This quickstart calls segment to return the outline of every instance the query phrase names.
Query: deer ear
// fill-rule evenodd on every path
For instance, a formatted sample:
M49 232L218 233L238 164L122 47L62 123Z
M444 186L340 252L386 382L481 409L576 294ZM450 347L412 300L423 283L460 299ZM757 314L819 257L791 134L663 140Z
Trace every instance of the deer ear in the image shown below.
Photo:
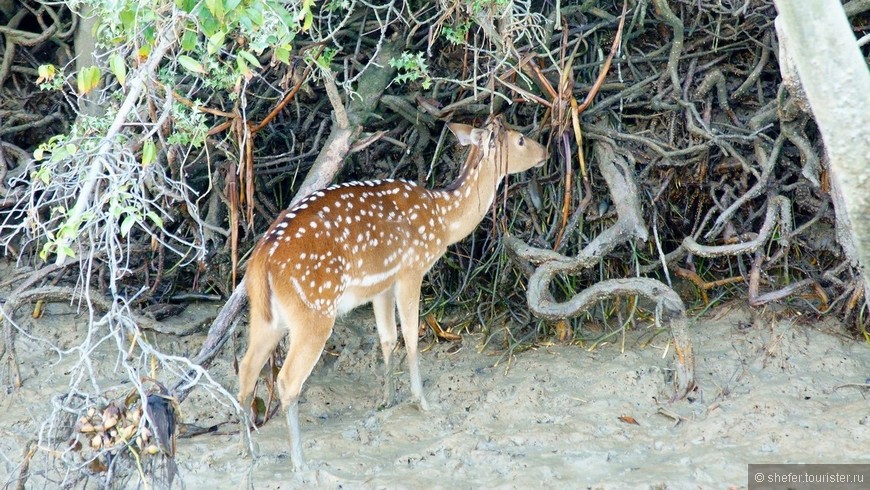
M485 136L488 132L487 130L475 128L469 125L458 123L449 123L448 127L458 140L459 144L463 146L473 145L477 146L481 146L485 140Z
M467 146L472 143L471 135L475 129L471 126L466 124L458 123L450 123L447 125L450 130L456 137L459 143L463 146Z

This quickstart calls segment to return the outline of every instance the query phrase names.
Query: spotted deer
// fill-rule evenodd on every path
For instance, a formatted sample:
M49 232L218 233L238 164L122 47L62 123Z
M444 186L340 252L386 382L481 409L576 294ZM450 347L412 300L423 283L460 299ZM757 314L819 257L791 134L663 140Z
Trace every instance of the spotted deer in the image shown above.
M408 181L390 180L342 183L309 195L277 218L257 245L248 264L246 284L250 302L249 346L239 368L239 401L244 408L250 407L254 384L270 353L289 330L289 348L276 382L289 429L291 460L295 470L301 468L302 460L297 402L303 385L321 355L337 317L364 303L372 302L384 360L385 376L383 406L389 406L392 396L392 353L398 340L394 310L398 308L409 368L412 396L422 410L429 409L422 387L418 358L418 314L421 285L424 276L448 247L473 232L486 214L504 177L542 164L548 156L545 147L504 126L498 118L482 129L462 124L448 124L461 145L472 147L456 181L446 189L430 190Z

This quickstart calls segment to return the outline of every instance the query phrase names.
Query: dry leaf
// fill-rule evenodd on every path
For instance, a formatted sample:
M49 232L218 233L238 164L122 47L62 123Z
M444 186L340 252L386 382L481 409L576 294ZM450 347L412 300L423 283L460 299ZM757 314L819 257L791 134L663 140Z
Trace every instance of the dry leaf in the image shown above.
M434 315L429 314L425 318L425 322L433 331L438 338L448 341L461 341L462 337L460 335L449 332L444 330L440 325Z

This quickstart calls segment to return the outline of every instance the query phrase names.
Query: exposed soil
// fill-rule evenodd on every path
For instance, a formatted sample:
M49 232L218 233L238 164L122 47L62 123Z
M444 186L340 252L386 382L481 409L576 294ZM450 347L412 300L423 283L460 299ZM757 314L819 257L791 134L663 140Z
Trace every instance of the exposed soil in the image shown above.
M692 326L700 388L691 399L670 404L664 334L646 346L638 345L639 332L629 332L623 353L618 344L605 345L591 352L577 346L553 345L540 347L493 366L499 358L491 348L478 353L481 336L465 336L460 349L452 343L429 345L422 357L425 390L435 409L423 413L410 402L406 372L397 372L397 405L380 412L381 360L371 311L364 309L337 324L329 349L307 384L300 407L306 471L294 475L290 469L284 418L278 415L253 435L260 455L254 460L239 458L237 435L209 435L179 439L177 461L186 488L227 488L250 482L257 488L461 487L536 487L542 485L606 488L703 488L746 487L747 463L869 463L870 424L865 387L841 385L864 384L870 372L870 348L838 334L843 328L830 321L816 323L725 308L700 319ZM49 398L65 390L69 382L65 374L79 356L67 355L59 361L46 344L18 335L18 346L24 387L2 401L0 424L0 481L6 482L15 475L26 443L34 438L40 423L51 410ZM56 306L31 326L32 333L69 348L84 331L84 321ZM204 426L235 419L233 410L199 389L182 404L182 421ZM231 392L235 392L236 380L227 348L210 373ZM33 457L27 487L52 487L43 464L51 458ZM97 375L111 378L115 367L111 354L93 353ZM189 336L162 344L182 353L195 351L202 336Z

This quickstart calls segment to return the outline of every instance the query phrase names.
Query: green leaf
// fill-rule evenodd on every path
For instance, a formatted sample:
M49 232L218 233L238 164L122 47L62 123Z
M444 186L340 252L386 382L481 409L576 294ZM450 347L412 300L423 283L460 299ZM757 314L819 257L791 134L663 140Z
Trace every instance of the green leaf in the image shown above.
M243 15L239 18L239 22L246 30L250 31L254 31L254 27L253 23L251 19L248 15Z
M142 34L145 40L149 44L156 44L156 40L157 32L154 25L148 25L142 30Z
M68 152L66 146L60 146L52 150L50 162L57 162L62 160L68 156Z
M119 17L124 29L131 32L134 28L136 20L136 15L134 11L130 8L126 8L120 12Z
M209 12L205 9L198 9L197 15L199 22L199 26L201 30L206 37L210 37L221 30L223 24L219 21Z
M216 19L223 21L225 14L224 4L222 0L205 0L205 5L209 12L213 14Z
M239 51L239 55L252 65L258 68L262 68L261 64L259 63L258 59L249 52L245 50Z
M157 149L155 143L150 139L145 141L143 145L142 156L142 165L147 166L154 162L156 158Z
M57 244L57 255L62 258L67 257L74 258L75 254L74 250L70 246L62 244Z
M241 2L241 0L227 0L225 5L224 6L224 7L227 12L231 12L235 10Z
M151 51L151 47L149 44L145 44L138 49L137 54L137 55L141 61L145 59L150 55Z
M186 30L182 36L181 45L183 50L188 51L192 51L196 46L197 41L198 37L196 32L192 30Z
M33 177L41 182L46 185L50 184L51 176L51 172L48 166L42 166L34 173Z
M153 211L149 211L146 215L155 225L162 229L163 227L163 219Z
M136 216L129 213L122 222L120 226L120 232L122 237L126 237L136 222L137 220Z
M176 4L179 8L183 10L187 13L192 13L198 3L198 0L178 0Z
M189 71L196 73L205 74L206 72L203 67L200 63L189 56L185 55L179 55L177 59L182 66Z
M308 10L305 16L301 31L306 32L311 28L313 21L313 13L309 10Z
M258 26L264 24L264 18L261 10L251 7L246 9L245 13L250 19L254 24ZM256 5L259 6L259 4Z
M41 260L46 261L48 260L48 256L53 246L53 242L48 242L43 245L42 249L39 253L39 256Z
M299 16L299 18L302 22L301 30L305 32L309 30L313 22L313 15L312 8L314 5L314 0L303 0Z
M208 44L208 54L213 54L217 52L224 45L226 34L225 32L221 30L209 37Z
M80 70L77 75L77 87L79 95L85 95L97 87L100 81L100 71L98 67L94 66L86 67Z
M251 72L244 58L240 56L236 58L237 69L239 73L246 77L251 77Z
M114 74L116 78L119 82L122 87L125 85L126 79L126 65L125 61L123 57L116 53L112 55L109 59L109 63L110 71Z
M290 63L289 57L291 52L290 45L280 46L275 49L275 58L281 62L286 64Z

